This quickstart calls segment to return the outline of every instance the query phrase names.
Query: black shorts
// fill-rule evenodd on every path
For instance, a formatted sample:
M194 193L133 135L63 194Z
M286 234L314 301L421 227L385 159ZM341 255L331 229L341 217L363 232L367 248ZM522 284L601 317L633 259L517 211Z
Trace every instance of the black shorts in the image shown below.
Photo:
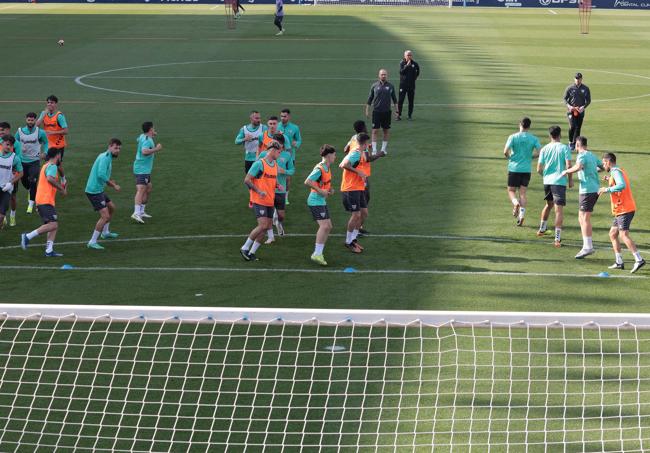
M330 219L328 208L326 205L320 205L316 206L308 206L312 214L314 220L317 221Z
M549 201L553 201L554 204L560 206L566 206L566 186L558 185L544 185L544 189L545 195L544 200Z
M25 188L29 188L30 182L34 182L38 181L41 166L40 161L36 161L32 162L22 162L23 168L23 174L22 181Z
M531 177L531 173L512 172L508 172L508 178L507 183L508 187L528 187Z
M372 111L372 129L390 129L391 125L391 116L392 112L390 110L386 112L382 112Z
M261 217L273 218L274 212L274 207L270 207L257 204L253 203L253 207L255 214L256 218L263 218Z
M4 192L0 191L0 215L5 216L6 213L9 207L10 203L11 196L12 194L8 192Z
M625 213L615 217L613 221L612 227L616 227L620 231L628 231L630 228L632 220L635 214L635 211L629 213Z
M104 192L97 194L92 194L86 193L86 195L89 200L95 211L98 211L107 207L107 206L111 201L108 196L106 196Z
M600 195L596 192L597 193L588 193L579 195L579 211L586 212L593 212L594 207Z
M46 224L58 221L57 213L54 206L47 204L42 205L38 205L37 210L42 220L43 224Z
M255 161L251 161L245 160L244 163L244 168L245 174L248 174L248 172L252 166Z
M147 185L151 183L151 175L149 174L135 174L136 185Z
M362 208L367 208L366 198L364 191L349 191L345 192L341 192L343 205L346 211L351 212L358 212Z
M286 193L275 193L274 200L274 208L278 210L285 210L286 206Z

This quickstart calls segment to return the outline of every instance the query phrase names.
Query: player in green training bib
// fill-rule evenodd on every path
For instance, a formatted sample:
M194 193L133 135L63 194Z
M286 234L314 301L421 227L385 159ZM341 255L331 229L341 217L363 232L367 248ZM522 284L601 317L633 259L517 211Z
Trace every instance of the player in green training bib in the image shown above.
M575 257L577 259L583 259L591 254L595 253L592 240L592 231L591 216L595 205L599 196L598 191L600 187L599 175L598 174L599 169L604 169L603 162L587 149L587 138L579 135L576 139L576 149L578 153L575 165L563 172L566 175L578 172L579 186L579 222L581 229L583 244L582 248Z
M563 222L563 209L566 204L566 186L573 187L572 174L566 175L565 170L571 167L571 151L569 147L561 143L561 128L558 126L550 126L549 131L551 142L542 148L538 159L537 170L543 177L546 206L542 209L540 226L536 236L543 236L547 229L547 223L551 210L555 209L555 236L554 247L561 247L561 233Z
M531 121L529 117L524 117L519 124L519 132L509 136L504 148L504 156L509 160L508 169L507 191L513 207L513 216L517 217L517 226L523 226L527 203L527 189L531 177L532 167L532 160L535 156L535 152L539 153L541 145L537 137L529 132ZM517 190L520 194L517 198Z
M285 140L285 146L287 151L291 154L292 164L295 166L297 152L302 143L302 139L299 127L295 124L291 122L291 113L289 109L286 108L280 111L280 122L277 129L284 134ZM286 180L286 204L290 203L288 198L291 180L290 175Z
M149 200L152 189L151 176L155 154L162 150L162 144L154 144L154 138L157 134L152 122L148 121L142 124L142 129L143 133L137 138L137 145L136 158L133 165L133 170L136 182L136 190L134 211L131 218L139 223L144 223L144 218L151 218L151 216L145 212L146 205Z
M18 184L15 184L12 192L10 195L10 201L9 224L10 227L16 226L16 215L17 205L16 196L18 188ZM0 122L0 144L4 141L1 137L11 134L11 127L9 123L5 122ZM21 143L16 139L14 144L13 142L13 151L21 165L23 161L22 156L22 152ZM6 216L2 223L4 224L8 223L7 222ZM24 171L23 174L24 177Z

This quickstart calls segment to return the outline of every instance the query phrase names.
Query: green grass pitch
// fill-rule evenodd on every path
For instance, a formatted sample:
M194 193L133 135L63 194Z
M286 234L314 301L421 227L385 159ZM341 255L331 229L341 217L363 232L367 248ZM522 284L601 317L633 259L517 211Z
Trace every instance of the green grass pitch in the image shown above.
M553 249L549 238L537 239L534 234L541 205L541 177L533 175L526 227L515 228L505 190L506 163L500 151L522 115L532 116L533 130L544 143L549 124L566 126L561 97L575 70L581 70L595 97L582 129L595 151L614 150L630 175L639 208L632 230L641 248L647 249L649 228L646 155L650 147L645 125L650 89L647 13L596 10L589 35L579 36L577 11L561 10L554 16L543 10L417 8L287 7L286 36L275 38L270 8L253 6L232 31L226 30L221 7L61 5L8 5L1 12L6 60L2 65L2 119L18 127L27 111L40 111L48 94L56 93L71 126L66 161L72 195L59 199L61 260L45 260L41 247L18 250L19 233L38 226L38 217L25 215L25 190L19 192L18 226L0 231L1 265L22 267L4 270L4 300L11 302L141 304L494 310L645 311L648 280L577 278L596 275L614 260L606 236L611 221L607 199L598 203L594 217L597 254L580 263L572 258L580 246L576 188L569 195L562 250ZM368 90L380 67L386 67L396 83L399 58L408 47L422 67L414 122L393 123L389 157L374 164L371 215L366 227L374 234L364 241L366 252L356 257L344 250L341 236L332 236L325 249L331 272L298 273L294 270L320 270L309 261L316 227L304 203L308 192L301 183L318 159L318 146L329 142L341 150L351 132L351 123L361 117ZM244 263L237 252L254 223L243 184L242 151L232 141L253 107L265 117L289 106L304 135L287 212L287 237L259 251L260 263ZM119 209L111 227L122 237L100 253L84 248L97 218L82 192L93 159L114 135L126 143L113 174L124 190L119 194L107 190ZM156 159L153 175L154 191L148 210L155 217L145 225L132 224L134 141L144 120L155 121L164 150ZM329 202L336 234L343 234L347 219L337 193ZM82 268L111 268L103 271L29 269L66 264ZM402 273L342 273L349 266L361 271L406 271ZM488 272L558 274L554 276L495 275ZM278 272L250 272L237 269L274 269Z

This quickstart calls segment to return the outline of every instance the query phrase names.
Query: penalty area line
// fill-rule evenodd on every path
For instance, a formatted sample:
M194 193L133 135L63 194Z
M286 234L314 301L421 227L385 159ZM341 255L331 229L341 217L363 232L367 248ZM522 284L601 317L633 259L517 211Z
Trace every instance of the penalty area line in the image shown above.
M199 272L224 273L320 273L337 274L348 273L341 269L279 268L262 268L194 267L118 267L114 266L88 267L81 266L65 269L69 271L94 272ZM431 269L418 270L396 269L369 269L367 270L357 270L349 273L370 275L374 274L387 275L445 275L468 276L495 276L518 277L542 277L565 278L604 278L598 275L571 273L567 274L557 273L524 272L488 271L458 271ZM0 270L63 270L57 266L30 266L9 265L7 266L0 266ZM611 275L607 278L624 279L648 279L644 276L626 275Z

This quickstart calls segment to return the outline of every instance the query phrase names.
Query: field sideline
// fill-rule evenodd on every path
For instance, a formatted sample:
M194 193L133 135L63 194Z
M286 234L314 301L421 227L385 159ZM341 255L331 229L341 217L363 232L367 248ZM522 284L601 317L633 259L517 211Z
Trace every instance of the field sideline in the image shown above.
M17 248L20 233L38 226L38 217L25 215L25 189L19 191L18 227L0 230L0 267L5 275L5 302L203 305L535 311L648 311L644 302L650 283L644 270L634 279L595 278L614 260L606 237L610 222L609 200L600 200L594 216L594 238L599 253L580 263L573 259L581 244L577 218L577 188L569 192L562 249L553 249L550 238L537 239L534 234L541 206L541 177L533 176L526 227L515 228L505 190L506 163L500 151L522 115L532 116L534 131L545 144L547 126L558 123L566 131L561 96L576 70L582 71L594 97L583 128L595 152L614 151L629 172L638 206L632 233L642 250L650 250L650 197L645 187L650 171L645 163L650 147L645 125L650 99L649 13L599 10L593 13L590 36L579 36L577 11L534 9L303 7L287 5L286 35L275 39L270 6L251 6L234 31L225 30L221 5L132 5L0 4L6 51L13 59L1 72L0 120L10 122L14 131L28 111L41 111L46 95L57 94L72 129L66 163L72 194L57 201L61 222L58 240L62 261L45 260L40 237L26 253ZM309 262L315 228L304 203L307 193L301 182L318 160L317 149L324 142L343 148L378 69L386 66L396 84L399 57L409 47L422 67L414 122L394 123L389 157L373 165L373 196L364 255L354 257L341 246L346 217L337 194L329 201L336 231L324 251L330 266L324 273ZM241 150L232 141L253 107L266 117L288 106L304 134L287 212L288 237L260 250L260 263L244 263L236 251L255 220L246 207ZM123 191L109 194L119 208L112 228L122 236L101 254L84 248L96 218L82 191L91 165L112 135L126 143L112 170ZM153 176L154 193L148 209L154 217L146 226L131 223L134 185L131 170L138 128L145 119L155 121L164 150L156 159ZM56 269L64 263L78 268L69 272Z

